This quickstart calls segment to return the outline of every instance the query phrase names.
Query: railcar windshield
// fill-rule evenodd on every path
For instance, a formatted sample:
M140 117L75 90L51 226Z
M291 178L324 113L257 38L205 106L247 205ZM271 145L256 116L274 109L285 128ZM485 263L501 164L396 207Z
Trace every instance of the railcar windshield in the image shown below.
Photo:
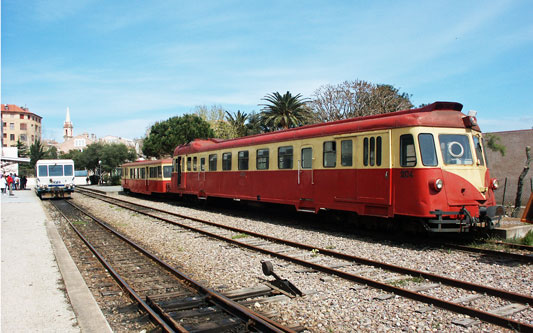
M433 135L429 133L421 133L418 137L419 143L422 162L423 166L437 166L438 163Z
M48 175L48 167L45 165L39 165L38 168L38 175L41 177L47 177Z
M478 161L479 165L485 165L482 147L482 143L481 138L477 136L473 136L473 138L476 154Z
M73 174L73 166L71 165L64 165L64 175L67 176L72 176Z
M63 165L50 165L49 168L49 176L53 177L54 176L63 176Z
M440 146L443 158L445 164L466 165L472 165L473 163L472 155L469 142L469 139L467 135L449 134L441 134L439 136Z

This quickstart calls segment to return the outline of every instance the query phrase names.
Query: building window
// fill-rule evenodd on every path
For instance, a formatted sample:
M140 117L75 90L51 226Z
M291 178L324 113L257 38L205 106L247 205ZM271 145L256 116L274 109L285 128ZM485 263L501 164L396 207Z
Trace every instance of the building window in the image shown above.
M10 123L10 130L14 130L15 128L15 124L14 123Z
M13 141L15 140L15 134L10 134L10 140Z
M23 134L19 135L19 139L21 142L25 142L27 141L27 137L26 134Z
M249 152L247 151L242 151L238 152L238 169L241 170L248 170L249 154Z
M259 149L257 150L256 163L256 168L259 170L265 170L269 169L269 149Z
M292 169L293 167L293 147L291 146L285 146L283 147L279 147L278 150L278 168L281 169Z
M20 119L24 119L24 115L22 114L20 114Z
M7 139L7 133L4 133L3 136L3 138Z
M20 123L20 130L27 130L27 124L25 123Z

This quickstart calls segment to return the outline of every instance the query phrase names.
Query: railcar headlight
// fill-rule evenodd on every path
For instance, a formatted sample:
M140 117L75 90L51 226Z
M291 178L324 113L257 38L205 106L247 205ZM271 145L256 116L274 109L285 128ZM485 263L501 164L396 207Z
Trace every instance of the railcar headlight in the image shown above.
M495 178L491 180L491 186L493 190L495 190L499 188L499 181Z
M436 179L433 183L433 188L437 191L441 191L443 187L443 180L441 179Z

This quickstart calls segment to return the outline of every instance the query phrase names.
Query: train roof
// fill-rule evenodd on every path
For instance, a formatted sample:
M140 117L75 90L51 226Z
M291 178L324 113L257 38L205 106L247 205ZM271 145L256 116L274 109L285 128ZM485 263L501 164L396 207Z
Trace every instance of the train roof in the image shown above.
M166 158L168 159L150 160L140 160L132 162L125 163L120 166L124 167L133 167L149 165L171 164L172 164L172 159L170 158Z
M324 123L310 125L273 132L237 138L228 140L212 139L197 139L185 145L178 146L174 152L174 156L181 154L187 154L218 149L227 149L238 147L316 137L374 130L397 128L416 126L463 128L467 127L465 120L467 116L462 113L462 104L454 102L436 102L420 108L399 111L383 114L353 118ZM479 131L478 124L469 126Z
M36 166L38 163L39 165L46 164L46 165L62 163L60 164L73 163L74 163L72 159L41 159L36 162Z

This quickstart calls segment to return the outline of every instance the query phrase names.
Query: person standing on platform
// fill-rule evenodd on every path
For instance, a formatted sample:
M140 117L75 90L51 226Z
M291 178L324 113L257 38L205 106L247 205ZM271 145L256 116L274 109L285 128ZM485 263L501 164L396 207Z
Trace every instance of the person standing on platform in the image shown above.
M0 186L1 192L4 196L6 194L6 190L7 184L6 179L3 174L1 175L0 176Z
M13 191L13 184L14 182L12 177L11 174L6 178L8 179L6 179L9 191L9 195L12 196L14 195L12 191Z

